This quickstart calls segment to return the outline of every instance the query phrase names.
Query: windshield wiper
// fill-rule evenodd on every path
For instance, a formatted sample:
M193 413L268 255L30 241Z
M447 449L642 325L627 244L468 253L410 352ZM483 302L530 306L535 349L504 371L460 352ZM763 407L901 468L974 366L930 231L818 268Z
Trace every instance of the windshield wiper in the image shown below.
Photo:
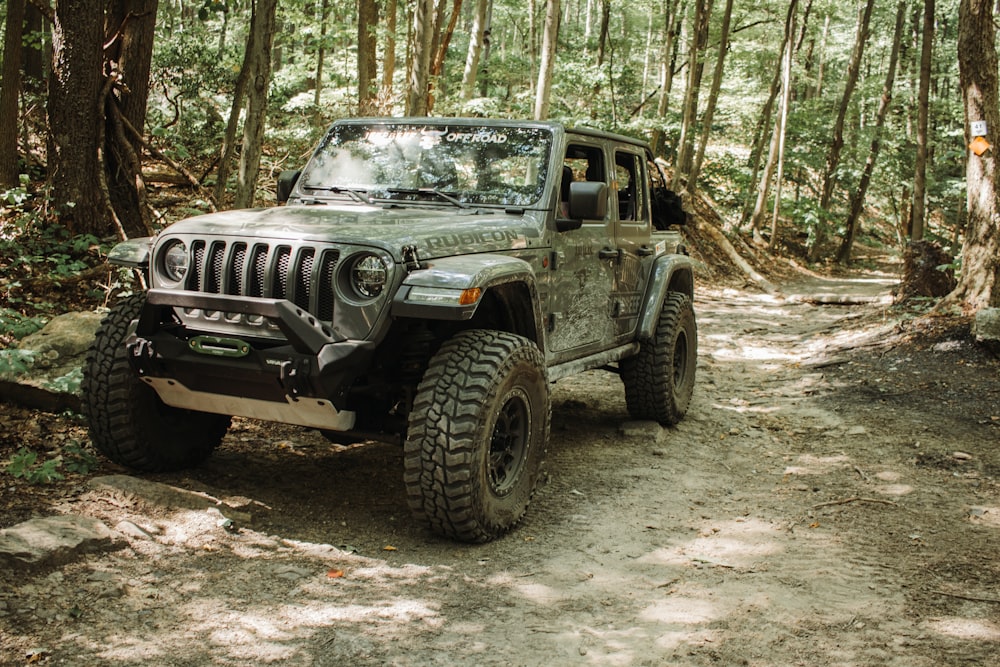
M386 188L385 191L391 194L408 194L431 195L435 196L460 208L467 209L471 206L444 192L434 188Z
M345 194L357 202L368 204L373 204L367 195L367 191L363 189L337 186L314 186L302 185L303 189L309 190L314 192L318 191L331 192L335 194Z

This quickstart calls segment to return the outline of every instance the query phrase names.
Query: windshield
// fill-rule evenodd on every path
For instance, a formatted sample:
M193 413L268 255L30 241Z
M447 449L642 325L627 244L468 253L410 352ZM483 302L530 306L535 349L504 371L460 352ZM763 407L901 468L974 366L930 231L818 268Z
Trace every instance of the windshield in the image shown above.
M367 125L334 125L302 173L299 186L306 194L320 196L325 192L361 191L372 199L381 199L524 207L538 202L543 195L551 138L550 130L524 127L483 127L441 124L379 124Z

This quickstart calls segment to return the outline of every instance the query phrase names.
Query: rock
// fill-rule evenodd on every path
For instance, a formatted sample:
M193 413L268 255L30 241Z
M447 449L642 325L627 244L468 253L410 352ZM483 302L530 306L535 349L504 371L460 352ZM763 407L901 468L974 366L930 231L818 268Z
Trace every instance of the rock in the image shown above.
M102 315L92 312L72 312L55 317L41 330L22 339L18 344L18 349L32 352L28 370L19 375L0 378L0 399L28 407L54 412L61 412L66 410L79 411L79 387L87 351L102 320Z
M70 561L79 554L110 549L113 545L112 531L97 519L72 515L62 515L30 520L0 531L0 562L9 566L51 564Z
M1000 308L985 308L978 311L975 318L973 326L973 332L977 339L986 340L1000 341Z
M630 421L620 424L619 431L624 437L633 437L646 439L654 442L658 442L662 439L664 430L658 422L654 421Z
M224 517L233 521L249 525L253 518L250 513L236 510L207 493L197 492L125 475L112 475L92 478L87 485L94 490L107 490L132 496L151 504L169 508L195 510L215 509Z
M40 330L22 339L18 344L18 349L33 351L42 361L37 363L44 367L59 365L78 360L82 365L82 360L94 338L103 316L93 312L70 312L54 318Z

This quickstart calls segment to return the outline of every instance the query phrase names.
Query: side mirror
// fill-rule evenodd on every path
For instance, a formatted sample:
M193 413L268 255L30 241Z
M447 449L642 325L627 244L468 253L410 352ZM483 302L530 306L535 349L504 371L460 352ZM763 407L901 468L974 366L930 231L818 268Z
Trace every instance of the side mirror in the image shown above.
M301 173L301 170L288 170L280 172L277 181L276 198L278 202L282 203L287 202L294 187Z
M582 220L601 220L605 218L608 210L608 186L605 182L585 181L571 183L569 197L568 216L569 220L559 222L568 222L579 223L574 226L567 226L564 230L563 225L556 224L559 231L567 231L571 229L578 229L582 224Z

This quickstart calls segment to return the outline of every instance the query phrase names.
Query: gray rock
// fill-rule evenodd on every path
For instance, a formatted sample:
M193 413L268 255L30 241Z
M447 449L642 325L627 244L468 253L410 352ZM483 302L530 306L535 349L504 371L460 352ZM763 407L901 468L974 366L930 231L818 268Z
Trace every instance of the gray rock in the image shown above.
M67 562L84 553L106 550L113 547L112 531L99 520L88 517L69 515L62 515L30 520L0 531L0 562L12 567L29 565L56 564Z
M973 332L977 338L985 340L1000 340L1000 308L984 308L977 312L973 327Z

